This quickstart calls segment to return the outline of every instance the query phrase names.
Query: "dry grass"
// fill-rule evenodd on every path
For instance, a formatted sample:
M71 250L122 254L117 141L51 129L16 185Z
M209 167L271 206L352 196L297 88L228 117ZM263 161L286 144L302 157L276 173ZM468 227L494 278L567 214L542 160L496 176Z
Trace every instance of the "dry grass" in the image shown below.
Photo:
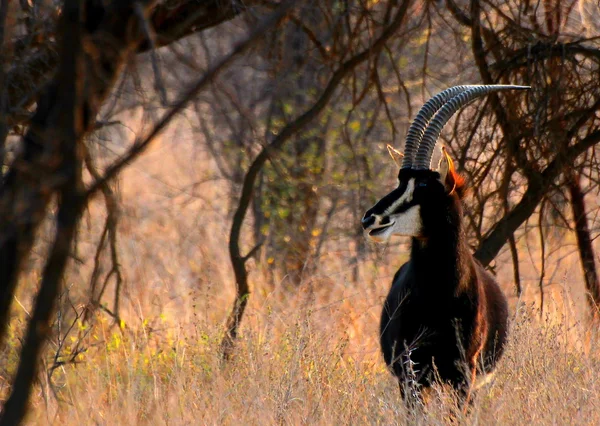
M115 326L105 314L98 314L83 342L88 351L78 357L79 364L57 368L49 382L44 376L34 392L28 424L170 424L446 424L454 417L453 394L442 386L434 389L423 412L407 412L400 400L397 385L384 366L378 349L378 323L381 306L394 271L399 266L401 247L389 247L374 260L360 263L360 282L353 281L350 265L354 253L341 237L324 251L315 275L298 289L266 285L259 263L249 262L253 290L234 361L223 364L218 352L223 323L233 297L232 279L225 248L228 223L221 200L227 199L227 191L196 163L208 164L190 141L180 137L173 146L158 145L143 161L129 168L120 186L124 210L120 225L120 254L126 281L121 307L124 323ZM567 297L580 284L576 260L562 263L548 289L545 319L541 321L535 307L537 282L536 269L524 262L522 270L528 295L517 310L517 300L511 300L513 318L509 346L493 381L478 392L470 415L454 414L455 422L467 424L600 424L600 353L597 342L580 320L581 300ZM67 281L72 299L84 301L95 247L100 232L102 209L94 204L82 226L77 255L84 263L73 263ZM11 377L17 362L18 337L31 304L31 289L37 281L33 267L17 294L24 307L16 306L9 348L2 353L0 376ZM510 265L500 257L497 274L510 295ZM67 336L64 352L68 353L87 328L79 325ZM5 397L7 390L5 380L0 391ZM48 358L55 348L48 346Z
M409 413L399 399L397 386L381 362L373 334L351 338L336 326L330 327L311 306L252 318L244 329L235 358L231 363L223 364L218 354L220 330L200 320L186 324L162 319L147 321L145 327L110 328L106 321L98 323L91 338L103 343L85 355L82 364L67 366L53 377L55 395L51 396L48 387L37 391L29 421L33 423L71 424L415 424L447 424L455 411L451 391L443 387L434 389L423 412ZM531 318L531 312L523 309L513 322L510 344L493 380L477 394L472 413L465 418L458 414L461 424L600 424L600 381L597 372L600 367L600 358L596 347L585 346L578 335L579 330L541 324ZM327 317L332 323L340 323L341 309Z

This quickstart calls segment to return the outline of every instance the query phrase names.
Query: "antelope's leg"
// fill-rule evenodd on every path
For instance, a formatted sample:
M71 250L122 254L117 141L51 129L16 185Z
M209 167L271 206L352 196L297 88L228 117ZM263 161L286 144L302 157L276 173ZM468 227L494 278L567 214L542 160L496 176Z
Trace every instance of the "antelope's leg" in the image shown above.
M476 366L475 366L471 368L471 377L469 383L466 397L465 402L465 407L466 405L467 407L470 402L472 390L473 390L476 378Z
M477 370L477 361L479 350L476 355L472 358L469 364L470 375L470 379L467 384L466 395L464 402L463 411L463 415L466 415L468 412L469 406L471 402L472 391L475 389L475 385Z

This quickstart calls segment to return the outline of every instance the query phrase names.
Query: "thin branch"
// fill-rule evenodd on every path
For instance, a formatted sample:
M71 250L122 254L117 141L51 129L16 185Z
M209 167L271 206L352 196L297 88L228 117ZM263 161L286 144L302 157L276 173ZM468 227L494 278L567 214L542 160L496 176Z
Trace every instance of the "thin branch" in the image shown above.
M156 51L155 33L151 27L149 20L146 17L143 9L140 3L136 3L134 7L135 9L135 13L140 23L150 48L150 57L155 80L155 88L159 94L162 105L167 105L168 100L164 82L158 61L158 55Z
M117 234L117 228L119 213L117 200L114 192L107 182L101 188L105 201L105 205L107 213L105 224L94 258L94 266L90 280L90 288L91 306L95 307L101 304L101 299L111 277L115 276L116 281L114 295L114 317L119 318L118 312L119 306L120 292L123 280L118 253ZM96 292L99 275L100 265L100 255L108 237L110 249L111 268L107 274L100 292ZM91 176L96 180L100 179L100 175L89 153L89 149L84 149L84 162ZM87 320L91 311L86 311L84 320Z
M519 260L517 247L515 239L514 234L510 234L508 240L509 238L509 245L511 253L511 256L513 264L513 274L515 282L515 287L517 295L520 299L522 293L522 289L520 277L519 266Z
M546 260L546 248L544 235L543 222L543 216L545 204L542 200L540 208L538 222L538 229L540 240L540 246L541 250L540 255L540 265L539 284L538 284L540 292L540 317L542 317L544 309L544 289L543 285L546 272L545 270Z
M265 240L264 239L259 242L242 258L244 262L245 262L254 256L262 246L264 244Z

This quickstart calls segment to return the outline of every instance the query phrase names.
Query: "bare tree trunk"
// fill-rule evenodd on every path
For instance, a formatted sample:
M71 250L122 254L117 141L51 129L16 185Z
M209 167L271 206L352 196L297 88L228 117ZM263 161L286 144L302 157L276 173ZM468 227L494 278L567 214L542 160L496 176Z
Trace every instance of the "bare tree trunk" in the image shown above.
M509 246L513 265L513 274L516 293L518 298L520 299L522 292L519 267L519 259L517 246L514 233L510 233L508 237ZM511 163L509 161L504 171L504 175L502 181L500 189L502 196L503 205L505 214L506 214L510 211L509 198L509 190L511 178L515 170Z
M51 330L49 324L62 279L76 231L78 222L85 204L81 193L78 189L81 179L81 159L73 156L72 160L65 164L66 181L61 192L61 201L57 219L57 228L53 245L43 273L43 277L32 317L28 324L26 338L20 355L18 371L14 380L11 394L4 407L0 421L0 426L20 424L25 415L32 384L37 375L39 354ZM76 143L71 148L76 151Z
M60 102L58 84L52 84L48 88L37 109L23 142L24 146L23 154L15 159L0 188L0 223L7 224L0 235L0 341L2 343L8 322L8 314L21 267L33 244L35 233L44 216L48 204L55 191L50 178L56 174L56 165L60 163L61 150L56 139L60 138L55 129L49 128L55 126L63 108Z
M0 425L13 425L20 424L25 416L32 383L37 375L39 353L50 331L49 321L52 314L75 233L78 221L82 211L83 201L81 189L81 168L82 160L78 147L84 130L82 100L82 88L83 84L81 47L82 47L81 29L82 7L77 0L72 0L65 3L62 28L63 44L59 73L56 78L57 98L49 112L56 119L51 124L56 127L55 142L60 148L60 154L56 153L60 165L52 177L60 191L60 208L58 213L55 239L43 273L42 283L36 299L35 308L28 326L24 344L21 352L18 370L13 385L10 396L5 405L0 420ZM17 277L18 270L12 273Z
M513 271L515 283L515 287L517 295L520 299L522 292L522 288L520 279L519 264L519 260L517 247L513 232L509 236L509 243L513 265Z
M578 250L584 276L587 293L587 298L590 308L592 318L596 319L600 317L600 284L595 263L595 255L590 234L586 213L585 196L581 188L580 177L577 172L571 172L568 181L573 218L575 224L575 228Z
M244 314L250 295L247 272L245 268L247 257L240 256L239 247L236 240L234 243L230 237L229 247L230 255L236 283L236 294L232 310L227 320L226 325L225 335L221 343L221 353L225 360L230 359L232 355L237 337L240 324ZM235 216L231 229L240 229L243 221L243 217Z
M8 127L6 113L6 108L7 104L4 66L0 66L0 177L3 175L2 170L5 158L6 140L8 133ZM6 22L9 0L1 0L0 7L0 64L5 64L5 56L6 50L4 41L6 29Z

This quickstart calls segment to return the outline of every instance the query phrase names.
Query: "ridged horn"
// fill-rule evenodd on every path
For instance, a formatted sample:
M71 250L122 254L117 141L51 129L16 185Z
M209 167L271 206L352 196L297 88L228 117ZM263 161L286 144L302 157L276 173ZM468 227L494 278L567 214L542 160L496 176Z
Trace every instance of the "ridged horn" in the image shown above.
M434 115L448 100L461 93L477 86L467 85L462 85L449 88L439 93L426 102L421 108L411 124L407 133L404 151L404 158L402 164L401 169L408 169L412 167L415 156L428 124L431 119Z
M444 126L455 113L464 106L479 97L494 91L513 90L529 90L530 86L506 85L480 85L478 86L471 86L471 88L456 95L446 102L439 110L429 124L425 131L415 157L414 166L415 169L431 169L431 161L435 146Z

